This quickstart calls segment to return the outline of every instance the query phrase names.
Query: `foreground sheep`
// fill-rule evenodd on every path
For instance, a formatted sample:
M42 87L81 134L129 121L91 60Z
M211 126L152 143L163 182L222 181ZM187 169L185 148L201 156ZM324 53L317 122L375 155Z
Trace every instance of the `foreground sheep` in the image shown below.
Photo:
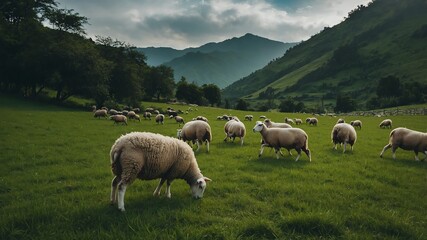
M224 139L225 143L227 140L227 138L232 138L233 143L235 139L237 137L241 138L240 139L240 144L243 145L244 139L246 133L246 129L244 124L237 119L232 119L225 124L224 129L226 136Z
M178 129L178 138L186 142L188 141L192 141L197 143L197 148L196 153L200 148L200 144L203 144L203 142L207 142L206 143L207 152L209 152L209 145L212 140L212 133L210 125L206 122L202 120L196 120L188 122L183 126L183 128L182 129Z
M351 124L354 128L359 127L360 130L362 127L362 122L359 120L353 120L355 121L351 121L350 124L350 126Z
M353 126L347 123L337 123L333 128L331 134L331 138L334 145L334 149L336 150L337 148L337 144L344 144L344 146L343 153L345 153L347 144L350 144L352 152L353 150L353 146L357 139L357 134Z
M380 128L385 128L387 127L391 129L392 127L392 120L390 119L386 119L382 121L379 125Z
M424 153L426 157L422 161L427 160L427 133L420 132L405 128L399 128L394 129L390 132L389 143L385 146L379 156L382 157L384 152L388 149L392 147L393 159L395 159L395 152L399 147L405 150L413 150L415 154L415 160L419 162L418 153L420 152Z
M174 179L184 179L189 185L191 189L193 198L202 198L206 187L206 182L211 180L203 176L198 166L196 159L192 150L188 145L180 140L158 134L146 132L133 132L119 137L111 148L110 155L112 172L115 176L112 181L111 186L111 204L118 203L118 209L125 212L124 202L124 198L127 187L137 178L144 180L161 179L153 194L154 196L159 195L163 183L167 180L166 197L171 198L170 185Z
M259 157L261 156L265 147L271 147L275 149L277 159L279 159L278 151L283 157L283 154L279 151L282 147L288 150L294 149L299 153L295 160L297 162L301 155L301 150L305 152L311 162L311 154L308 148L308 136L302 129L296 128L268 128L262 121L257 121L257 122L253 129L254 132L260 132L264 141L264 142L261 146Z

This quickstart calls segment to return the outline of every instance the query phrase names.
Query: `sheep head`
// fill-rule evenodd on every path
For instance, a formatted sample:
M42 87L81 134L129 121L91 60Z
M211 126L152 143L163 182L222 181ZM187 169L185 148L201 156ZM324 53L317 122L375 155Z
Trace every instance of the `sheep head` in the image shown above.
M263 122L259 121L257 121L256 124L253 129L253 132L261 132L264 127L265 126Z
M190 186L192 192L192 196L197 199L198 199L202 198L207 185L206 183L209 181L211 181L212 180L206 177L202 177L202 178L197 179L197 181Z

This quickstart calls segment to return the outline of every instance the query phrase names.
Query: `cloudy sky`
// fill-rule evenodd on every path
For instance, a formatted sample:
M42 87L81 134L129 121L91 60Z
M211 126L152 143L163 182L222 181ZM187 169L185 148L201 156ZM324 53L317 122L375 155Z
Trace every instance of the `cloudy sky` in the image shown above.
M307 39L327 26L331 27L342 21L349 11L361 4L365 5L372 0L218 0L58 0L59 8L72 9L89 19L89 24L85 26L86 32L89 37L100 36L108 36L131 44L138 47L170 47L181 49L188 47L196 47L209 42L219 42L234 37L239 37L245 34L250 33L271 39L286 42L297 42Z

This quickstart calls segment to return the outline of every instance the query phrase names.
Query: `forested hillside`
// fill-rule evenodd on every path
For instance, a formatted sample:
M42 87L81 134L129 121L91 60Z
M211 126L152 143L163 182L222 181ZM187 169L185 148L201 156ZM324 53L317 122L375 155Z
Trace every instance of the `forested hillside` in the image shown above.
M337 109L345 111L349 110L391 106L422 102L426 101L427 67L427 2L423 0L404 1L394 0L376 0L365 6L361 6L350 12L344 21L333 27L326 27L319 33L307 40L288 50L283 57L273 62L264 68L234 83L225 89L223 93L225 98L236 100L242 98L249 102L260 102L269 100L291 99L295 101L301 101L319 110L327 108L332 110L338 105L337 100L344 99L352 109ZM379 85L380 82L390 86ZM392 91L382 89L397 89Z

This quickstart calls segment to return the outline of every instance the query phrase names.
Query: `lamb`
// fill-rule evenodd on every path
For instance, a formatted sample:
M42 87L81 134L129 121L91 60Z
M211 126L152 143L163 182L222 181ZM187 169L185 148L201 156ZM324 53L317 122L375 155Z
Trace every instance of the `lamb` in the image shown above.
M286 117L284 120L285 123L291 124L295 124L293 120L289 118Z
M351 124L354 128L359 127L360 130L362 127L362 122L359 120L353 120L355 121L351 121L350 124L350 126Z
M184 124L185 124L185 123L184 119L180 116L175 116L173 117L171 114L170 118L174 118L176 122L180 124L179 125L180 127L181 123Z
M297 125L301 125L302 123L302 119L297 118L293 119L295 120L295 124Z
M240 144L243 145L244 139L246 133L246 129L244 124L237 119L234 119L230 120L225 124L224 129L226 136L224 139L225 143L227 140L227 138L233 139L233 143L235 139L237 137L241 138L240 139Z
M302 129L298 128L268 128L262 121L257 121L257 122L253 129L254 132L260 132L264 141L265 141L262 145L259 154L259 158L262 154L265 146L274 148L276 155L277 159L279 159L278 151L283 156L279 148L286 148L289 152L291 148L294 149L299 153L295 160L297 162L301 155L301 150L305 152L311 163L311 154L308 148L308 135Z
M114 120L114 124L123 123L123 125L127 125L127 117L123 115L112 115L111 117L110 115L110 120Z
M306 119L306 123L308 123L310 125L317 126L318 123L318 119L314 117L310 118L308 118Z
M427 133L425 133L405 128L400 127L395 129L390 132L389 143L385 146L379 156L382 157L384 152L388 149L392 147L393 159L395 159L395 152L399 147L405 150L413 150L415 154L415 160L419 162L418 153L420 152L424 153L426 157L422 161L427 160Z
M278 123L274 122L269 119L265 119L264 122L265 125L269 128L292 128L292 126L290 124L286 123Z
M206 187L206 182L211 181L209 178L203 176L198 166L194 153L189 145L177 139L149 132L132 132L118 138L113 145L110 152L110 160L112 171L114 175L111 185L111 192L110 199L112 204L118 203L118 209L123 212L125 211L124 202L124 198L127 187L137 178L144 180L161 179L153 194L155 196L160 195L161 188L165 181L167 182L166 193L166 198L171 198L170 186L174 179L182 179L186 181L190 187L193 197L197 199L202 198Z
M333 128L331 134L331 138L334 145L334 149L336 150L337 148L337 144L344 144L343 154L344 153L345 153L347 144L350 144L352 152L353 150L353 146L355 143L357 139L357 134L353 126L347 123L337 123Z
M162 114L157 114L155 118L156 123L159 124L164 124L164 120L165 116Z
M107 116L107 110L103 109L99 109L95 111L93 116L96 118L100 119L101 117L106 118L107 118L108 114Z
M192 141L197 143L197 148L196 153L200 148L200 144L203 144L203 142L207 142L206 143L207 152L209 152L209 145L212 140L212 133L210 125L206 122L202 120L196 120L188 122L183 126L183 128L182 129L178 129L178 138L186 142L188 141Z
M144 119L146 120L148 120L146 119L151 120L151 116L152 116L151 112L145 111L143 114Z
M345 120L340 118L339 118L336 123L336 124L341 123L345 123Z
M385 128L387 127L391 129L392 127L392 120L390 119L386 119L382 121L379 125L380 128Z
M253 115L245 115L245 120L252 121L253 119Z

